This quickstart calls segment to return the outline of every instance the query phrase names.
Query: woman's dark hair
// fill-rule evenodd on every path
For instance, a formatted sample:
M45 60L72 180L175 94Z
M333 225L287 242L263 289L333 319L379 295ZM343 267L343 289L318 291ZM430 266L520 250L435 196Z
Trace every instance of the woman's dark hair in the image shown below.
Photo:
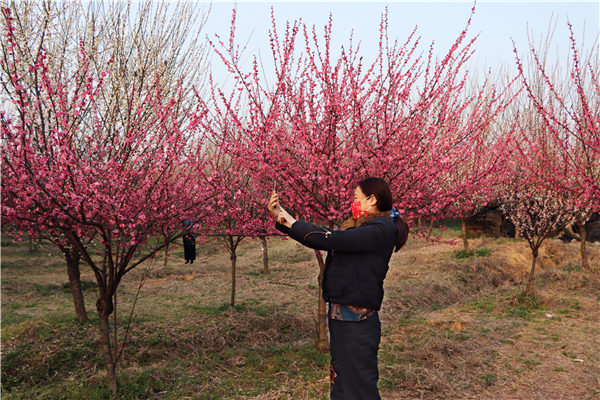
M392 194L388 184L384 179L371 177L358 181L358 185L363 193L367 196L373 195L377 200L377 208L382 212L390 211L393 206ZM401 216L394 216L393 220L398 229L398 235L394 252L397 252L406 243L409 231L409 228L407 224Z

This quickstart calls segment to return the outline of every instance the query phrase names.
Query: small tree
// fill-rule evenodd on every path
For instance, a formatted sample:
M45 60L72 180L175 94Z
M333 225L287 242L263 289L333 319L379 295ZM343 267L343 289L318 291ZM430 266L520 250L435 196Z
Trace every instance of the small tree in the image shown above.
M273 224L265 219L262 191L242 164L238 162L227 153L222 153L220 157L209 160L213 172L210 179L211 191L213 195L209 203L214 214L211 220L211 226L205 228L206 233L216 235L230 254L231 266L231 295L230 302L231 306L235 306L236 285L237 247L245 237L257 238L273 231Z
M208 156L205 168L211 193L215 194L205 201L211 209L214 217L208 225L203 225L206 232L217 237L230 254L231 264L231 306L235 306L237 251L238 245L245 237L260 238L263 246L264 268L268 274L266 246L266 236L274 232L274 226L264 213L264 199L267 192L264 188L264 180L257 179L253 169L252 161L248 159L247 149L243 140L242 119L240 101L240 91L235 90L227 97L212 84L211 89L210 103L199 100L205 110L211 109L212 113L205 119L201 121L201 129L204 134Z
M524 106L523 112L514 114L516 130L510 137L512 151L505 153L503 183L500 187L501 207L515 226L516 232L528 241L532 254L532 263L526 288L524 294L532 294L535 269L539 249L545 239L556 235L565 227L575 221L577 208L571 197L571 192L560 187L549 187L550 176L560 169L560 158L543 126L537 123L540 117Z
M529 244L532 254L532 262L525 291L526 295L533 291L533 283L536 263L540 247L544 240L555 235L563 228L574 221L573 209L567 201L554 191L549 191L542 186L538 186L521 181L518 185L505 187L505 195L502 200L502 207L521 235Z

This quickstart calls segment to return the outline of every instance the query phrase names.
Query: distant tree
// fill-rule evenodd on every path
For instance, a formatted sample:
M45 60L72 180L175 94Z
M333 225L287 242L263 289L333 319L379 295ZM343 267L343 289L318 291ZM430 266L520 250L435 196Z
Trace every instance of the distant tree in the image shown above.
M207 152L206 167L210 172L210 176L207 180L210 192L215 194L205 200L205 206L211 210L212 216L209 224L202 224L202 230L209 235L215 235L218 241L222 243L230 256L231 264L231 293L230 302L231 306L235 306L236 284L237 250L240 243L244 238L255 238L273 234L275 230L271 221L265 218L264 211L264 197L266 192L261 186L259 181L255 180L244 162L236 158L239 149L234 150L229 146L237 146L240 142L236 140L230 140L235 133L228 130L227 115L216 114L220 116L224 116L226 120L209 119L204 126L203 132L210 135L214 146Z
M513 113L515 129L510 136L511 151L504 154L504 163L505 167L500 191L501 207L513 223L520 236L528 241L532 254L532 263L525 292L530 294L533 290L534 274L540 247L545 240L558 234L562 229L575 221L577 206L571 197L572 192L563 186L550 187L548 183L552 180L552 175L563 172L562 159L560 149L555 148L551 137L546 131L544 125L539 123L540 118L527 104L530 100L524 96L513 104L519 111Z
M528 55L524 60L519 56L515 45L516 62L522 82L528 95L530 108L536 112L535 123L544 136L545 159L553 159L552 173L545 175L548 188L555 188L567 194L575 215L574 223L578 228L580 236L582 265L587 269L593 269L587 260L585 224L594 211L600 210L600 82L599 78L600 64L597 42L585 50L577 44L572 24L568 23L570 44L570 57L566 71L562 72L558 61L551 63L550 44L552 40L552 30L543 43L537 44L530 38Z
M544 240L555 235L563 228L574 221L574 215L572 205L556 191L546 189L543 184L522 178L529 175L524 174L504 186L505 191L502 200L502 207L504 211L515 225L521 236L527 240L532 253L532 261L525 293L531 293L533 289L534 274L540 247Z

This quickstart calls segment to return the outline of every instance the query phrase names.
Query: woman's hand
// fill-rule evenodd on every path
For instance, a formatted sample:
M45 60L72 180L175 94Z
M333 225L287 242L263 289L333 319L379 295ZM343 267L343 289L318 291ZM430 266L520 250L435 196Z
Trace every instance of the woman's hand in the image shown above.
M287 228L291 228L291 225L296 221L285 209L281 208L281 211L279 215L278 222L283 225L289 227Z
M279 215L281 212L281 208L279 204L279 199L277 193L273 190L268 204L268 208L275 220L278 221L279 217Z
M296 220L284 209L280 205L278 196L276 192L272 191L271 197L268 204L268 208L275 220L286 227L291 228L291 226Z

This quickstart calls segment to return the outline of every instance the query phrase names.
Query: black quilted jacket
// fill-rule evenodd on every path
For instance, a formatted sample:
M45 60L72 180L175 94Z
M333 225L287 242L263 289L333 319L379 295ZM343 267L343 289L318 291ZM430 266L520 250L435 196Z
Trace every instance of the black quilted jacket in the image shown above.
M389 263L398 234L398 229L389 216L381 216L368 221L359 226L345 230L332 230L314 225L304 221L296 221L290 229L276 222L276 228L307 247L320 250L327 250L323 283L323 297L325 301L346 305L351 305L379 310L383 299L383 282L389 267Z

